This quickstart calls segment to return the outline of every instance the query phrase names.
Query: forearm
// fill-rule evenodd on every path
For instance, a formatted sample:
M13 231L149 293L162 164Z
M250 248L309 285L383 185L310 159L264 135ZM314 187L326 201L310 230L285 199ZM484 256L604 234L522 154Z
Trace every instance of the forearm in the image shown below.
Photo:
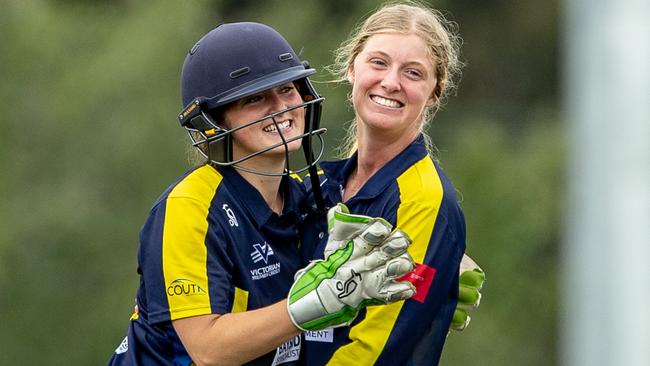
M286 300L264 308L238 313L230 313L222 315L207 315L182 319L173 321L173 325L194 362L198 365L238 365L250 361L271 351L301 332L291 321L288 314Z

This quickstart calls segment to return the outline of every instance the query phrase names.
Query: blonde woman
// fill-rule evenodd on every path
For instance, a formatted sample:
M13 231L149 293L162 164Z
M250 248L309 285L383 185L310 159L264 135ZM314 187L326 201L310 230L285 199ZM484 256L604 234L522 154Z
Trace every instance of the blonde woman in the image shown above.
M352 157L339 161L322 163L321 187L327 205L343 202L353 214L383 217L406 232L413 241L409 251L417 265L415 271L403 279L415 285L417 292L413 298L383 307L369 307L351 326L305 333L306 362L310 365L429 365L438 363L457 303L459 288L459 268L465 249L465 222L452 183L432 157L430 143L423 130L453 86L453 81L461 66L458 55L459 41L449 23L436 11L415 2L385 5L368 17L337 50L335 64L332 69L340 80L351 84L351 101L354 107L355 118L347 140ZM305 240L302 253L305 258L316 257L330 250L324 239L314 246ZM325 223L312 216L304 227L308 238L325 232Z

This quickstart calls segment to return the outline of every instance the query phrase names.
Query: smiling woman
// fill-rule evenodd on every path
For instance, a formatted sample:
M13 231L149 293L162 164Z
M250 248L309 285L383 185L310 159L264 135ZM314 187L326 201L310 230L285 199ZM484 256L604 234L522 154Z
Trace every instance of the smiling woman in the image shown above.
M433 92L438 80L432 65L427 56L426 45L422 38L413 34L386 34L374 35L368 39L363 49L354 60L347 73L349 82L352 86L352 98L357 121L358 144L367 146L370 142L390 147L389 151L382 149L386 154L392 156L401 151L415 139L421 130L425 110L438 102Z
M456 24L447 20L439 11L414 1L403 1L403 3L390 4L382 7L370 16L352 32L351 36L341 44L335 53L335 62L327 68L335 76L335 81L354 84L350 74L355 68L355 63L365 60L357 57L360 53L369 51L368 44L378 44L377 38L385 36L391 37L406 36L402 41L408 41L414 37L420 40L410 40L425 47L418 47L425 59L419 58L419 67L432 72L428 75L419 75L417 70L411 69L412 77L427 77L433 89L431 96L434 100L427 105L418 121L422 123L421 130L424 130L446 98L456 87L456 81L460 75L463 64L460 60L460 50L461 40L458 34ZM347 157L357 149L357 124L351 124L341 149ZM400 54L407 52L407 48L398 43L393 45ZM428 136L423 135L430 153L431 145ZM383 42L382 47L391 47L392 42ZM373 62L380 64L386 62L380 59Z

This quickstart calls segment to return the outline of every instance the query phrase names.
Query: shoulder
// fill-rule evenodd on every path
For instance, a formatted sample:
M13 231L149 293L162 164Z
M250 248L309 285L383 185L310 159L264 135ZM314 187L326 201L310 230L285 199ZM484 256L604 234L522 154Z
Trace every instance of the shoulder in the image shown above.
M413 164L407 169L396 179L399 192L399 204L402 211L409 211L413 213L417 213L436 216L440 214L447 217L452 216L457 216L460 212L456 190L451 181L437 163L436 163L428 156L425 157Z
M189 198L203 200L207 197L211 198L223 180L223 176L212 167L208 165L204 165L191 171L174 186L170 191L168 197L171 198Z
M193 168L187 171L168 187L155 202L152 209L155 209L169 200L189 200L194 201L204 206L209 206L215 195L218 188L222 185L223 176L215 169L207 164L202 166Z
M441 201L445 187L443 183L445 179L441 176L434 162L429 156L426 156L413 164L397 177L396 181L399 188L400 196L400 201L405 204L413 203L426 204L435 204Z

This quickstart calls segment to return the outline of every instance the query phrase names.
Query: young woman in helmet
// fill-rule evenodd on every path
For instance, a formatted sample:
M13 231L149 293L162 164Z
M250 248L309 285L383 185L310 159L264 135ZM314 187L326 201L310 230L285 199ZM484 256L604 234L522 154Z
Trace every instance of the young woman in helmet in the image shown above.
M408 240L395 234L381 221L371 221L371 230L349 242L348 248L328 261L314 262L294 276L300 267L298 198L305 194L300 184L287 176L289 169L288 154L319 132L317 107L321 100L311 86L307 77L314 72L303 64L283 37L270 27L256 23L226 23L209 32L190 49L183 66L181 87L184 108L178 118L207 162L186 172L164 192L154 205L141 232L138 265L140 277L136 309L131 319L128 334L109 362L115 365L200 365L221 364L288 365L298 362L302 330L346 323L368 302L388 303L413 295L412 285L394 284L392 279L409 272L413 265L405 252ZM344 300L334 292L342 282L346 283ZM349 270L354 275L349 278L342 276ZM365 280L354 284L356 278ZM308 156L308 163L316 163Z
M418 289L414 298L387 306L369 308L349 327L306 333L305 347L307 364L358 365L437 365L457 302L459 265L465 249L465 221L452 184L440 167L430 156L430 142L422 131L452 85L453 78L460 68L457 39L440 13L416 3L386 5L370 16L337 51L334 70L340 80L352 85L351 99L355 112L355 121L349 137L351 157L341 161L323 163L322 191L327 205L344 202L354 214L380 216L403 229L414 240L408 250L418 266L409 278ZM307 259L319 258L327 248L323 239L317 246L311 248L307 240L302 248ZM305 225L306 236L313 237L324 231L327 224L316 218Z

